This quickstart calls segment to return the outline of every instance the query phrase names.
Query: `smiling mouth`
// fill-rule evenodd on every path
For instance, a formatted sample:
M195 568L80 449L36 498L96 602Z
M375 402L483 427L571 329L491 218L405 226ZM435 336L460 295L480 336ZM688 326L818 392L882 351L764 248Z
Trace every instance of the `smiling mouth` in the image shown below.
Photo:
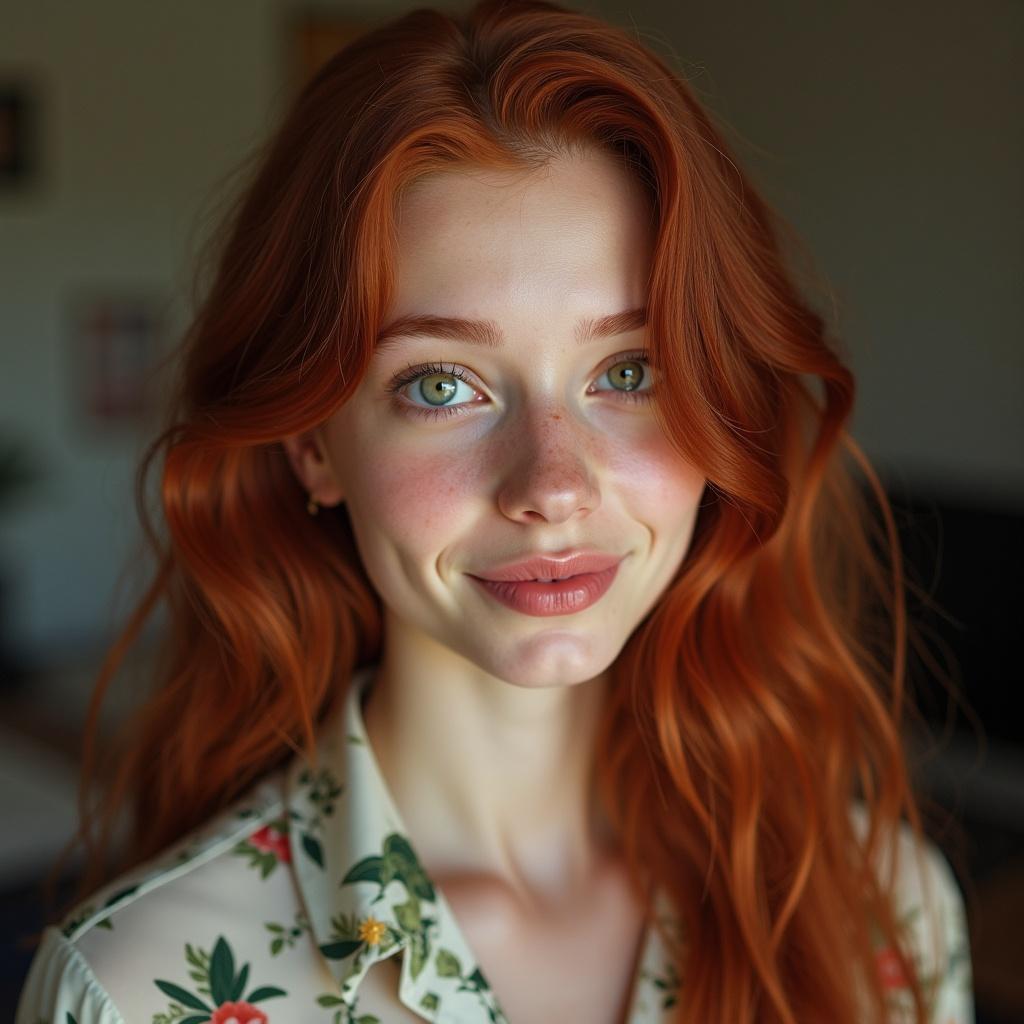
M503 606L527 615L540 617L566 615L582 611L599 601L611 586L619 567L618 563L600 571L576 574L568 577L547 579L539 578L516 581L499 581L483 579L470 574L478 586Z

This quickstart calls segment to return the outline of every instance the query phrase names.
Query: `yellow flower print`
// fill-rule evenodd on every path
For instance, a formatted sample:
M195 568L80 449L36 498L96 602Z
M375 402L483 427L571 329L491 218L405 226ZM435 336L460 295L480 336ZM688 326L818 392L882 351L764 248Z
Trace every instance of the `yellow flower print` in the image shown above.
M385 935L388 927L381 921L369 915L361 924L359 928L359 938L371 945L377 945L381 942Z

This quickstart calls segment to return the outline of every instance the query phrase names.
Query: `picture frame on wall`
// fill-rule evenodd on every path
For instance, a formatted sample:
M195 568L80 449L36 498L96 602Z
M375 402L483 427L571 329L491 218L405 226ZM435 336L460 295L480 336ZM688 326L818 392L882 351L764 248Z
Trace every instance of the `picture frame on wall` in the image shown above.
M100 430L130 428L151 420L158 411L155 375L158 369L164 332L163 300L157 293L144 290L125 290L111 287L76 292L68 299L69 355L72 417L76 425Z

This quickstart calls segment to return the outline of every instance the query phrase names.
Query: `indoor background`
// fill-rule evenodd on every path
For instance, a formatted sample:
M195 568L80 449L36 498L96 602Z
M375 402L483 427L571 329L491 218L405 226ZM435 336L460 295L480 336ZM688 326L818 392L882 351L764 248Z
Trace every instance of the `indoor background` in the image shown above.
M916 684L939 746L921 765L921 785L952 818L929 821L933 837L949 856L967 898L978 1023L1024 1021L1024 727L1019 716L1021 608L1021 514L1024 502L1024 4L1017 0L873 2L792 0L760 5L723 0L594 0L573 5L625 26L671 61L717 116L744 169L797 231L829 289L821 308L849 353L859 384L853 432L876 465L895 506L912 576L942 611L915 597L910 608L928 630L936 656L957 676L970 709L957 709L919 664ZM345 39L411 4L302 4L277 0L184 0L169 5L123 0L0 2L0 821L0 1017L10 1017L31 953L17 936L42 924L37 882L73 829L79 733L99 662L144 578L132 481L159 404L152 369L188 321L193 261L230 188L230 174L268 133L306 75ZM122 672L102 721L110 729L147 674L144 643Z

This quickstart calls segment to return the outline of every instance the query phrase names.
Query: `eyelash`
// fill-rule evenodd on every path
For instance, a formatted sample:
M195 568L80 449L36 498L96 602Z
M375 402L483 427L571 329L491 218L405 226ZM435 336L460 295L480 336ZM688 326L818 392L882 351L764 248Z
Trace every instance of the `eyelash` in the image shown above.
M429 419L436 420L462 414L464 408L473 403L464 403L454 406L439 406L431 408L401 401L398 394L406 386L424 377L439 374L451 376L472 386L472 381L457 364L428 363L419 365L411 365L395 376L386 387L387 393L395 397L401 406L403 411ZM650 366L649 351L645 349L615 357L608 365L609 369L622 362L637 361L643 362ZM643 391L612 391L625 400L633 402L649 401L653 391L653 387Z

